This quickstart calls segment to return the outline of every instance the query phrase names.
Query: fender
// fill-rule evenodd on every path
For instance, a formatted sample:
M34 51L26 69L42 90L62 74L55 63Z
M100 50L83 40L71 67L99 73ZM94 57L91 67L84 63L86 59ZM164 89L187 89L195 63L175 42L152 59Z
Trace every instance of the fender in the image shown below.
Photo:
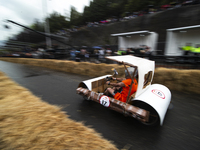
M79 83L78 88L81 87L89 89L88 90L92 91L92 82L100 80L105 78L108 77L113 76L111 75L106 75L98 77L92 79L86 80Z
M171 99L171 93L169 89L165 86L160 84L152 84L149 88L145 90L145 92L141 94L137 97L136 97L131 101L141 101L148 104L149 105L158 113L160 121L160 125L162 125L164 120L165 115L169 106Z

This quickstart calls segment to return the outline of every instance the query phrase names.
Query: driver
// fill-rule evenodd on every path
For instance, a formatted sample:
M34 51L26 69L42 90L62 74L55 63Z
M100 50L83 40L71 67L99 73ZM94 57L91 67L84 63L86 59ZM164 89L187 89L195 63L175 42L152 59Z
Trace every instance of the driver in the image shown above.
M109 81L108 81L105 83L114 87L112 88L107 88L105 92L103 93L106 95L110 95L110 94L116 99L123 102L127 102L126 101L128 95L132 80L130 76L131 74L132 77L135 69L136 68L131 67L127 68L127 70L125 70L125 78L114 78L112 77L113 80L121 81L117 83L112 83ZM135 91L136 93L137 87L137 80L134 78L134 84L133 82L132 87L130 95L132 95ZM137 73L135 73L134 77L136 76L137 76ZM127 71L128 69L128 73ZM130 75L128 74L130 73Z

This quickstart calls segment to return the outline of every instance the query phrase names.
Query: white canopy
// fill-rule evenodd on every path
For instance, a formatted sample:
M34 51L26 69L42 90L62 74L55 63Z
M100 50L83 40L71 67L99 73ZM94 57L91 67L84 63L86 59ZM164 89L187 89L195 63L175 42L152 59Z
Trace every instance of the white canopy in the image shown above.
M123 33L111 34L111 36L124 36L138 34L147 34L151 33L147 30L142 31L130 32Z
M124 62L138 67L143 65L143 64L145 65L153 63L155 61L153 61L139 57L134 56L130 55L125 55L121 56L109 56L105 58L110 59L121 63Z
M116 37L118 37L118 49L121 50L119 49L135 48L140 47L142 45L146 45L151 48L151 52L152 51L156 50L158 35L157 33L148 31L149 30L143 30L145 31L141 31L129 32L121 33L111 34L111 36Z
M165 55L170 56L180 56L184 55L184 51L180 48L182 47L189 43L194 47L198 44L200 43L199 38L200 40L200 25L194 25L196 26L191 26L181 27L177 28L167 29L167 35L166 37L167 41L165 47Z
M135 66L138 68L138 87L135 97L139 96L142 93L148 88L150 84L144 88L144 85L143 87L145 80L145 74L146 74L150 71L152 71L152 77L151 81L152 81L154 73L155 66L155 62L153 61L138 57L137 57L130 55L125 55L121 56L110 56L105 58L109 59L122 63L124 62L126 65L130 65Z
M167 29L167 31L175 31L189 29L200 28L200 25L197 25L193 26L181 27L177 28Z

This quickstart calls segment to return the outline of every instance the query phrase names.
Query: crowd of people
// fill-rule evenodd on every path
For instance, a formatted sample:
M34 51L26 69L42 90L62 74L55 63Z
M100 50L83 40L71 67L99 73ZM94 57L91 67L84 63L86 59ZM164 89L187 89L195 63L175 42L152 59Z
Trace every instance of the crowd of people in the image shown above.
M97 63L104 62L106 61L105 57L107 56L128 55L132 55L145 57L149 57L151 55L151 51L149 46L145 45L140 45L139 47L131 48L125 48L127 49L122 48L119 50L115 50L110 48L106 48L100 47L90 49L84 48L80 48L80 50L78 50L74 49L70 50L70 60L81 62L82 61L88 61Z
M83 29L93 27L98 27L104 25L106 25L112 23L125 21L133 19L143 15L150 14L162 11L174 9L181 7L187 6L190 5L200 4L200 0L187 0L183 2L172 2L169 4L162 5L161 7L154 7L153 5L149 5L147 9L145 10L146 9L137 12L127 13L125 17L118 18L114 17L103 20L101 20L93 22L88 22L84 25L79 26L75 26L72 28L59 31L57 34L64 34L66 35L70 33L71 32L76 32Z
M113 51L109 48L104 48L98 47L100 48L95 48L88 50L85 48L81 48L80 50L76 50L74 49L70 50L70 59L76 61L80 62L83 61L87 61L94 62L98 63L106 61L105 60L105 56L109 56L113 54Z

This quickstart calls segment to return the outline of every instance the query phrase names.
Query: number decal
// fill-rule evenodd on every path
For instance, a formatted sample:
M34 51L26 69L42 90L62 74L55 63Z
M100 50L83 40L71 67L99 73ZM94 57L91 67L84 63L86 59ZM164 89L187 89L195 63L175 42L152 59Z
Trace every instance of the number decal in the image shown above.
M100 100L100 104L101 104L106 107L109 107L110 105L110 100L108 96L102 95L104 96L101 96Z
M159 97L163 99L165 99L165 96L163 92L159 90L155 89L153 89L152 92L153 93Z
M102 100L102 105L104 105L105 106L107 102L107 101Z

